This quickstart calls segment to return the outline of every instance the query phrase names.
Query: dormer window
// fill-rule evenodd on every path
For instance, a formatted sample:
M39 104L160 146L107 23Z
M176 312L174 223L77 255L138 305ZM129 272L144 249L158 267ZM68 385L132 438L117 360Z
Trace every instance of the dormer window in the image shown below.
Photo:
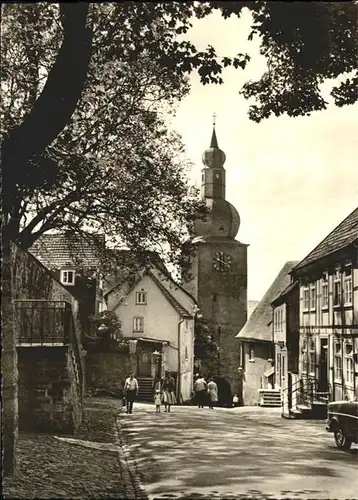
M74 286L75 284L75 271L73 270L61 270L60 273L60 281L63 285L68 286Z

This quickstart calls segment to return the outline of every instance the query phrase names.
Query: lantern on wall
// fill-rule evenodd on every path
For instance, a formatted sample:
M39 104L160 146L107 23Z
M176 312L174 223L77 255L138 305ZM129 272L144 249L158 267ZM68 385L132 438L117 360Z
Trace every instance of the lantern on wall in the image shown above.
M155 350L152 354L152 358L154 363L157 364L158 364L161 356L161 353L159 351Z

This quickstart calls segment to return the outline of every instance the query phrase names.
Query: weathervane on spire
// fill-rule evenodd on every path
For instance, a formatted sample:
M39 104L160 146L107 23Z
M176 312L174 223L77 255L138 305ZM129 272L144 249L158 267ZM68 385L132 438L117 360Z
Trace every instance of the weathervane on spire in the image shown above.
M215 127L216 122L216 118L217 116L215 112L214 112L212 116L213 120L213 126Z

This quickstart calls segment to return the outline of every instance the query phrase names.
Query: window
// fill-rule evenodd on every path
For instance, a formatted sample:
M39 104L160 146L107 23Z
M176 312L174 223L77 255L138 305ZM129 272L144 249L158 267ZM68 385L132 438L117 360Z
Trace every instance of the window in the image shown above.
M188 360L188 349L186 345L185 348L185 360Z
M328 308L329 305L328 300L328 290L329 292L328 283L328 274L326 271L323 275L322 280L322 298L321 307L324 308Z
M341 282L341 278L340 271L337 269L334 275L333 294L333 306L337 306L341 304L341 295L342 291Z
M254 362L255 360L254 353L254 349L251 347L250 346L249 353L249 360L250 362Z
M60 275L60 282L65 285L71 285L71 286L75 285L75 271L73 270L61 270Z
M308 288L304 288L303 291L303 306L304 310L308 310L309 308L309 290Z
M337 381L341 382L342 380L342 358L341 345L340 343L336 343L334 347L334 377L335 381Z
M302 371L305 373L309 372L308 371L308 359L307 346L307 342L305 339L302 344L301 355L302 353Z
M309 342L308 362L309 373L311 374L315 374L316 370L316 344L314 339L311 339Z
M345 354L346 374L346 383L349 385L353 385L354 381L354 363L352 354L353 352L353 345L351 344L346 344L345 349Z
M142 291L140 292L136 292L136 304L147 304L147 293Z
M351 268L347 268L345 269L344 280L344 304L351 304L352 302L352 272Z
M312 285L311 284L310 291L310 308L311 310L315 310L316 308L316 284Z
M143 332L144 330L144 318L142 317L134 317L133 320L133 331L136 332Z
M328 306L328 282L324 282L322 285L322 308L327 308Z

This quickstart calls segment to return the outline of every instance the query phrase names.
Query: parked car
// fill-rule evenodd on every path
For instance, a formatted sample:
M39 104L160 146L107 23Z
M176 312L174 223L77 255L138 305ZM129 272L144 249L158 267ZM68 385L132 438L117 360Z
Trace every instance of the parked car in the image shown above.
M329 432L333 432L337 448L348 450L353 442L358 444L358 398L356 397L354 401L336 401L328 403L327 413L326 430Z

